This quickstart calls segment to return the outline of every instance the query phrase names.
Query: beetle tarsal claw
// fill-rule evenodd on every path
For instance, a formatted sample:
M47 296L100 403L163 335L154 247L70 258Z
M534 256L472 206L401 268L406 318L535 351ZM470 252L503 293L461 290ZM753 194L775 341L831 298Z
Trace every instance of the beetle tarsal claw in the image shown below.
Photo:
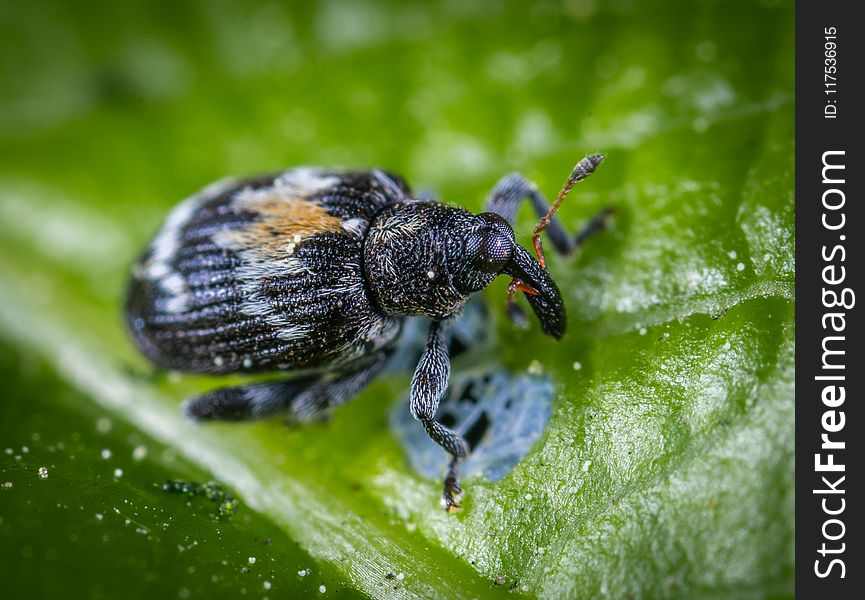
M448 476L445 480L444 485L444 489L442 497L442 507L449 513L461 508L461 504L457 498L463 491L455 476Z
M444 487L441 502L443 509L449 513L461 508L461 504L458 497L463 491L457 479L459 460L455 455L449 465L447 474L444 481Z

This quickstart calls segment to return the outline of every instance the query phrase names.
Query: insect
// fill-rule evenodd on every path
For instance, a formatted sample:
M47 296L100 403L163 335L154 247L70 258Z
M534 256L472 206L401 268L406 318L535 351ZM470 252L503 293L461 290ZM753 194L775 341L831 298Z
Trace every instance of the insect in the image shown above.
M297 422L314 420L353 398L379 373L396 350L405 318L420 314L431 320L425 345L410 385L410 411L432 439L451 455L441 500L446 511L459 507L458 463L468 453L464 439L435 419L439 403L447 388L450 372L446 330L470 297L500 275L509 275L507 313L516 324L526 325L526 315L513 298L518 290L523 292L546 334L558 339L565 332L566 316L561 294L546 268L540 235L545 230L557 252L571 254L589 234L605 227L607 210L597 216L576 236L569 235L553 215L571 188L594 171L604 157L595 153L579 161L552 206L532 183L515 173L500 180L480 214L434 201L416 199L401 177L381 170L351 171L298 168L271 175L215 183L177 206L133 269L124 315L136 345L157 366L175 371L220 374L290 371L290 378L222 388L186 401L184 411L195 420L248 420L284 413ZM512 228L520 202L528 198L540 218L532 236L537 259L516 242Z

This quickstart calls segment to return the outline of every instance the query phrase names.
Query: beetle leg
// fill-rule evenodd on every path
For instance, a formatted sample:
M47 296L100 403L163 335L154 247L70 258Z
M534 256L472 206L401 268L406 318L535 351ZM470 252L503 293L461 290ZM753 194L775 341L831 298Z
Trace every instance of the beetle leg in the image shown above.
M513 278L508 286L507 291L506 313L509 319L517 329L527 329L530 325L525 311L515 302L515 295L519 287L519 280Z
M450 363L444 331L444 325L440 322L432 322L430 329L426 347L414 372L411 384L410 399L410 409L413 416L421 421L429 437L447 451L452 457L444 483L442 503L446 511L461 507L457 498L462 491L457 478L459 460L467 455L468 447L464 439L456 433L435 420L435 415L442 397L447 389L450 372Z
M594 217L574 236L570 235L552 213L550 204L542 193L538 190L536 185L517 173L511 173L500 180L485 204L485 211L497 213L507 220L509 224L514 225L518 208L524 199L528 199L540 220L536 228L538 235L542 230L547 233L556 251L565 256L573 254L591 234L606 228L614 209L607 207ZM568 180L571 185L591 174L589 169ZM540 237L533 241L540 261L544 267L543 253L540 247Z
M574 237L569 234L554 215L556 207L574 184L589 175L593 169L586 168L579 170L580 165L588 164L584 158L577 166L552 207L535 185L518 173L509 174L499 181L485 204L485 211L497 213L504 218L513 226L515 222L518 208L524 199L529 199L535 212L540 219L533 233L533 243L540 265L546 269L543 251L539 235L544 231L548 234L556 251L565 256L574 254L590 236L608 227L610 217L615 210L611 207L607 207L594 216ZM524 329L528 323L524 310L515 302L514 295L518 289L527 293L532 293L519 287L522 282L515 279L508 285L507 314L509 319L518 329Z
M549 211L550 205L545 196L538 190L536 185L517 173L508 174L498 182L489 198L487 199L484 210L498 214L507 220L509 224L514 225L519 206L524 199L528 199L539 218L545 216ZM557 218L553 216L549 221L546 230L554 247L560 254L569 255L575 251L576 247L574 239L569 235Z
M317 420L331 410L353 399L386 365L393 352L392 347L380 352L364 367L354 371L340 375L333 379L323 379L303 391L291 400L289 410L291 416L297 421L306 422Z
M310 377L282 381L261 383L221 388L200 396L189 399L182 406L186 415L197 421L214 420L240 421L261 419L272 415L286 408L290 400L317 381L316 377Z
M227 420L234 421L263 419L287 409L295 421L311 421L321 417L329 410L348 401L358 394L384 366L392 351L382 351L364 367L329 380L319 376L304 377L283 381L258 383L218 389L207 394L190 399L184 405L185 414L196 420Z
M608 228L610 224L610 219L616 212L616 207L609 206L604 208L597 213L588 221L584 225L575 237L575 250L579 249L585 242L589 238L593 235Z

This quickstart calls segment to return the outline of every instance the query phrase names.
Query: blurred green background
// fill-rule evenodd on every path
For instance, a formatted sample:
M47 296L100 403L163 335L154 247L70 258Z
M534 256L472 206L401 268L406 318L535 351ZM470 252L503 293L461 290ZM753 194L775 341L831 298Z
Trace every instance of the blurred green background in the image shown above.
M284 597L294 595L480 597L511 593L542 597L756 598L793 596L793 9L785 2L582 0L514 3L473 0L426 2L67 2L40 0L0 5L0 575L5 597ZM608 203L620 208L615 228L595 238L574 260L549 260L569 310L569 334L557 344L538 331L515 332L503 317L504 279L485 291L498 341L489 362L515 371L540 370L553 378L559 390L552 419L538 445L510 475L493 484L471 478L460 514L446 515L438 507L439 482L416 476L387 426L393 405L406 401L410 374L387 374L325 424L291 430L279 422L194 427L177 410L181 398L219 383L208 378L155 375L130 345L119 312L129 266L173 204L215 179L302 164L387 167L450 201L476 210L501 175L518 169L553 196L577 159L596 150L610 155L601 169L569 198L559 215L572 230ZM217 520L213 502L163 493L166 479L217 480L240 500L236 515ZM526 244L535 218L525 208L516 230Z

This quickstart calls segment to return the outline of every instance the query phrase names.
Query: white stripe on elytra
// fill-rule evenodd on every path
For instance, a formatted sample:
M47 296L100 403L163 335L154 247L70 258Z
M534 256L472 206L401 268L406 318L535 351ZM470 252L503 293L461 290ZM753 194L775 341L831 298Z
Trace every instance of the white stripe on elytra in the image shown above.
M196 210L206 201L220 194L233 183L233 179L227 178L211 184L198 193L186 199L172 210L162 228L152 243L150 257L139 276L156 283L168 296L164 305L167 312L180 313L188 310L191 298L186 280L172 268L172 262L182 244L181 231L191 220Z
M277 200L303 200L335 185L341 180L338 176L324 175L322 170L311 167L302 167L290 170L278 175L270 186L257 189L246 188L238 192L233 201L234 206L255 210L257 204Z
M340 177L333 175L325 175L322 170L312 167L298 167L300 168L291 169L283 173L276 178L274 182L274 189L279 190L284 188L292 192L292 195L297 198L305 198L312 195L334 186L340 181Z
M384 172L379 169L373 169L372 172L373 177L384 187L386 196L393 200L401 200L405 198L404 194L395 181Z
M189 309L192 300L186 280L172 268L172 261L182 244L181 232L194 216L195 212L203 203L224 192L236 180L224 179L210 185L197 194L186 199L171 212L163 227L151 245L150 259L143 267L142 276L156 283L167 296L163 305L165 310L172 313L182 313ZM262 278L309 273L310 269L297 257L286 255L278 259L263 255L255 249L239 247L231 241L230 233L222 231L211 237L216 244L233 250L244 260L237 274L245 298L239 309L242 314L263 318L278 331L278 336L284 340L300 339L311 333L311 327L299 324L278 313L270 301L258 293ZM271 186L255 190L248 188L238 191L231 203L252 208L259 202L273 199L274 195L286 198L306 198L336 185L340 180L338 176L326 175L318 168L302 167L284 172L276 178ZM355 236L362 235L365 222L361 219L350 219L343 223L343 229ZM344 283L330 293L350 293L363 287L358 284ZM398 189L392 181L381 174L379 179L389 184L390 190Z

